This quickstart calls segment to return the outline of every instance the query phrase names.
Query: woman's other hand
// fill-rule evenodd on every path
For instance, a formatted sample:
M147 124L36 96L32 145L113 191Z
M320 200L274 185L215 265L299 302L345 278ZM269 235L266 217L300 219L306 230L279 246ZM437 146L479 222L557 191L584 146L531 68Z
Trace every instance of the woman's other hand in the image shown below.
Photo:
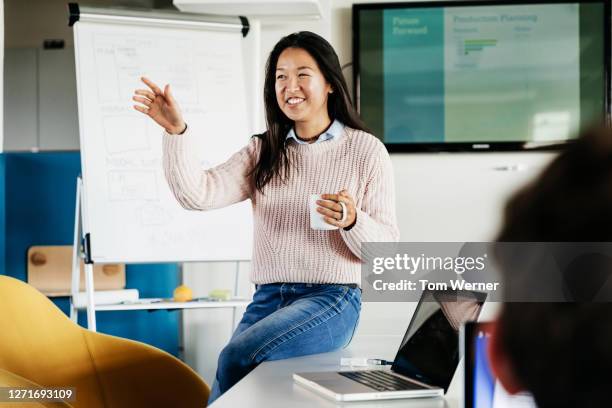
M143 77L140 79L146 84L149 89L137 89L132 99L140 104L134 105L134 109L145 114L150 117L170 134L178 134L184 132L186 125L181 114L180 109L171 92L169 84L165 86L163 91L154 83L147 78Z
M321 206L316 210L325 216L324 220L329 224L342 228L352 227L356 220L356 209L354 201L346 189L336 194L322 194L322 200L317 200L317 205ZM347 213L344 220L342 222L343 214L343 210L340 202L344 203Z

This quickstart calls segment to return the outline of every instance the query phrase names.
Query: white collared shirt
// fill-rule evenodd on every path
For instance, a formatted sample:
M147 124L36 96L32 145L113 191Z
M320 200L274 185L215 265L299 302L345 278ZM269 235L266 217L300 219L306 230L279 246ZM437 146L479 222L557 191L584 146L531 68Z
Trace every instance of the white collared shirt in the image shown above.
M344 126L340 121L334 120L327 130L320 135L314 143L318 143L322 142L336 138L340 138L343 134ZM293 127L288 133L286 138L287 140L291 139L295 140L298 144L311 144L307 142L299 139L296 134Z

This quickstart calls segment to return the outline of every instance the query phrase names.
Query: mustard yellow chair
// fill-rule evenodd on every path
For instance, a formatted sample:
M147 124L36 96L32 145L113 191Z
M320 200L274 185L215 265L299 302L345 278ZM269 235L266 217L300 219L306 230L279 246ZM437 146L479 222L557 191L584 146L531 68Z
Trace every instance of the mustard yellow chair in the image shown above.
M138 342L89 331L75 324L45 296L24 282L0 274L0 368L42 386L76 387L76 401L69 402L73 408L126 407L205 407L210 391L208 385L189 367L174 357L158 349Z

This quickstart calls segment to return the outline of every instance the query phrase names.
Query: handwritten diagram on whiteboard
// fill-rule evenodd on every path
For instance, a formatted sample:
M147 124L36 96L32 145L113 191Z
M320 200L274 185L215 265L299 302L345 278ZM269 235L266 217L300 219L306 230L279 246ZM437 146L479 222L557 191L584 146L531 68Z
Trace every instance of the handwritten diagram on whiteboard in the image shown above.
M203 168L221 164L247 143L251 134L247 120L245 77L241 47L242 38L239 32L230 33L185 29L79 22L74 27L84 196L85 230L91 234L92 258L97 262L158 262L250 259L252 243L251 203L244 202L226 208L204 212L184 210L175 200L164 177L162 165L162 129L149 118L133 109L132 95L135 89L145 87L139 77L146 76L162 87L169 82L192 133L198 135L198 152Z

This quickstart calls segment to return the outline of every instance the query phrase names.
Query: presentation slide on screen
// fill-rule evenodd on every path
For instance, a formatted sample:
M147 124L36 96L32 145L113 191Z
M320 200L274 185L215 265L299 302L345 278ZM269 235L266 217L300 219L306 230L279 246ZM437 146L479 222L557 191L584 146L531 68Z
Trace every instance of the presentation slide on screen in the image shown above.
M491 369L487 356L487 350L489 339L488 333L483 332L479 332L475 340L475 360L473 384L474 388L473 392L474 398L474 408L537 408L532 396L527 393L521 393L514 395L508 393L494 375Z
M603 48L596 47L604 27L581 27L581 15L595 12L584 7L602 7L595 4L549 4L541 5L420 8L397 8L362 12L362 31L380 31L378 45L373 39L360 43L360 79L374 79L373 84L361 88L361 110L365 120L387 143L496 142L522 141L553 142L571 138L579 127L603 115ZM382 49L377 60L371 51L377 46ZM383 108L375 107L374 103L381 103Z

